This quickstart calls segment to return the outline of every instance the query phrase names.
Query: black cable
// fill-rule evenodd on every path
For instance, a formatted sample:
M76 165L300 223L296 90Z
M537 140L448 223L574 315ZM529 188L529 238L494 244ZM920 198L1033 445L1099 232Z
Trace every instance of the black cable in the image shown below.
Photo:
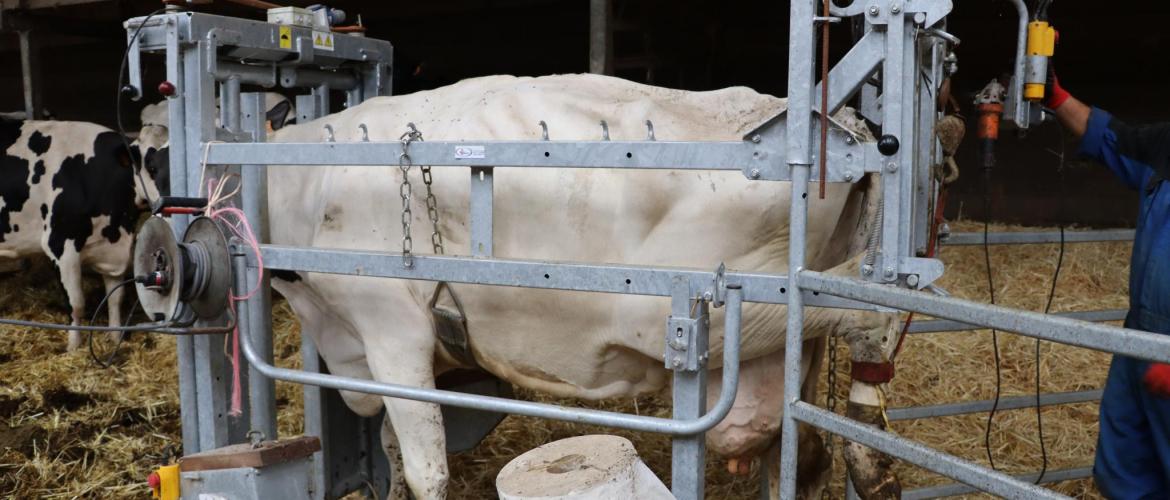
M147 15L135 30L127 44L122 57L116 94L115 110L117 131L122 141L143 190L143 194L147 201L149 206L153 206L153 201L147 191L145 182L141 172L142 168L141 159L137 159L131 152L131 144L124 128L122 113L123 90L126 77L129 53L142 30L153 17L166 11L166 7L154 11Z
M126 333L124 331L104 363L96 354L93 339L93 332L89 332L87 340L90 358L103 368L109 368L125 337ZM89 322L90 326L95 323L102 307L107 304L108 299L116 292L127 284L134 283L135 279L133 278L120 282L110 289L98 304ZM133 308L130 313L133 314ZM136 301L135 307L138 306Z
M1065 175L1066 137L1064 128L1058 120L1059 129L1060 149L1057 153L1058 159L1057 173L1060 195L1058 199L1058 210L1060 238L1057 260L1044 312L1046 314L1050 313L1065 254L1065 227L1064 222L1066 197ZM1041 341L1038 337L1035 341L1035 400L1037 428L1042 460L1042 467L1034 484L1041 484L1049 466L1046 445L1044 438L1043 421L1040 401L1041 389Z
M996 469L991 448L991 435L993 420L1000 402L1002 387L1002 377L1001 362L998 341L998 333L996 329L991 329L995 371L995 393L992 407L989 413L985 427L985 448L988 460L992 469ZM991 213L990 191L991 167L985 167L984 192L984 213L983 242L988 290L991 304L995 305L995 294L990 257L989 230L989 224Z

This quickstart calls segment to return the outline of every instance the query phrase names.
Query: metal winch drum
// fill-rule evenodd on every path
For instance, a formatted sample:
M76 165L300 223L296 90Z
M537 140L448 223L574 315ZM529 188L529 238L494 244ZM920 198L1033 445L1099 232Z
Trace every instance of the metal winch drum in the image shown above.
M133 269L138 295L144 311L155 321L189 324L198 319L211 320L220 317L226 310L232 278L229 248L224 233L212 219L205 217L194 218L180 242L176 239L172 227L162 217L151 217L141 228L133 252Z

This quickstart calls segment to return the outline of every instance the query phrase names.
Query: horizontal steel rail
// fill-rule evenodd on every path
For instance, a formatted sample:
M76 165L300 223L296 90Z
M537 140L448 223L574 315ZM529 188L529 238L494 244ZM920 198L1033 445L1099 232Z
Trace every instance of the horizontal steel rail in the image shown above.
M903 493L902 500L919 500L960 495L979 492L976 488L963 484L952 483L910 490ZM1067 469L1048 471L1044 474L1042 483L1052 483L1086 478L1092 475L1092 467L1080 467ZM1039 476L1038 472L1013 476L1017 479L1031 483L1035 483Z
M699 298L707 291L714 293L714 272L680 268L591 264L412 254L412 268L403 267L402 253L310 248L271 245L260 245L265 267L270 269L391 278L410 279L502 286L671 297L673 278L684 275ZM788 278L782 275L739 273L730 272L725 275L725 283L742 285L745 302L786 304ZM805 302L812 306L874 310L873 305L805 291Z
M923 406L904 407L888 409L887 416L890 421L894 421L942 417L960 415L990 411L995 404L994 400L989 399ZM1100 401L1103 391L1101 389L1054 393L1045 393L1040 396L1040 405L1045 406ZM997 411L1031 408L1035 407L1036 399L1035 395L1025 395L1002 398L998 401Z
M1011 244L1044 244L1059 243L1061 239L1060 231L1029 231L1027 232L999 232L989 233L987 239L992 245ZM1131 229L1112 229L1110 230L1065 231L1063 240L1067 243L1106 242L1119 241L1133 241L1135 232ZM952 234L941 243L948 246L957 246L980 245L984 244L984 236L982 232L961 232Z
M913 334L930 333L957 332L984 329L986 328L978 325L949 320L926 320L912 322L907 333ZM1111 309L1109 310L1065 312L1059 313L1051 313L1048 315L1084 321L1099 322L1124 320L1128 311L1124 309Z
M742 298L740 290L729 288L727 294L721 392L719 400L701 418L685 420L638 416L590 409L574 408L488 396L475 395L436 389L421 388L277 367L263 359L253 346L253 339L247 328L240 329L240 344L249 365L265 377L300 384L432 403L479 410L512 414L570 422L679 436L689 436L705 432L719 423L730 411L734 402L739 377ZM237 266L247 265L243 256L237 256ZM237 292L244 293L243 287L237 284Z
M648 140L638 141L489 141L428 141L412 143L409 147L411 162L416 165L557 168L611 168L693 170L732 170L758 177L762 169L769 169L777 154L763 145L748 141L701 141L685 142ZM207 164L263 164L277 166L346 165L397 167L398 159L403 150L400 142L370 142L277 143L207 143ZM876 159L864 149L857 149L856 154L830 150L832 168L826 180L832 182L852 182L860 180L865 171L865 163Z
M800 271L801 287L822 293L885 306L1022 334L1031 337L1163 363L1170 363L1170 337L1137 330L1090 323L1061 317L944 297L882 285L872 284L812 271Z
M984 491L1007 498L1032 499L1040 498L1059 499L1065 496L949 454L935 450L927 446L836 414L802 401L796 401L789 406L788 410L795 419L837 435L939 474L950 477ZM802 283L805 277L801 274Z

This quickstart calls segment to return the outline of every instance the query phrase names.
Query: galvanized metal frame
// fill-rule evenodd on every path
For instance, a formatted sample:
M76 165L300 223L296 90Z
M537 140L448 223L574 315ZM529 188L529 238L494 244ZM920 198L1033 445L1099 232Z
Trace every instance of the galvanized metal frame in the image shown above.
M932 138L918 134L932 128L937 113L921 102L938 79L924 83L923 74L937 74L941 46L920 40L923 29L937 27L951 7L949 0L854 3L847 14L866 17L867 41L831 73L830 101L834 107L867 86L863 82L880 69L881 87L864 93L863 101L879 101L883 132L900 138L902 148L888 157L875 153L875 147L835 128L831 135L829 181L855 182L863 172L882 172L884 214L878 264L862 281L804 270L807 223L807 188L815 168L813 104L813 26L817 19L813 0L791 2L788 111L738 142L490 141L472 143L429 141L411 147L416 162L471 167L474 255L491 256L491 167L703 168L740 170L750 179L791 181L789 276L727 274L723 288L718 272L458 257L416 256L413 269L403 270L400 254L262 246L270 268L501 285L673 296L671 325L695 324L684 346L701 352L705 346L704 305L723 297L728 308L723 395L734 394L737 376L739 305L742 300L788 303L788 322L781 466L781 497L795 498L796 422L802 421L1007 498L1057 497L1050 491L830 413L799 400L804 309L805 305L857 306L856 302L829 300L833 296L1018 332L1036 337L1161 361L1170 361L1170 340L1150 334L916 293L890 284L925 286L941 272L940 263L917 257L925 204L915 201L931 188L922 185L922 166L938 152ZM225 129L217 129L212 119L215 80L227 80L225 109L232 107L239 83L270 83L266 70L221 63L220 56L276 61L296 52L298 60L279 68L280 83L313 86L317 114L327 112L324 97L330 83L347 89L351 104L386 91L385 52L373 55L354 48L351 55L369 62L354 80L303 67L317 61L346 62L344 54L321 55L300 38L294 51L273 49L271 28L228 19L182 13L163 16L136 41L143 50L168 50L168 78L181 82L179 104L171 107L172 127L172 161L174 194L193 193L203 153L211 164L244 164L254 180L260 164L382 164L402 151L397 143L307 144L212 144L212 140L249 141L253 138L233 128L239 121L228 115ZM257 337L271 334L253 317L266 308L249 304L249 319L241 324L242 347L252 369L268 378L464 407L675 434L674 493L680 498L702 497L702 432L721 420L731 402L726 396L702 417L705 355L675 363L675 419L659 419L592 411L394 385L274 367ZM223 401L201 393L213 384L193 386L196 379L216 376L207 342L196 340L195 345L180 345L185 444L216 446L229 438L204 411ZM475 145L492 155L473 159L458 155L457 148ZM244 186L244 197L260 200L257 183ZM629 287L616 286L618 276L632 280ZM262 218L262 200L250 209ZM787 293L776 294L778 282L786 285ZM251 267L241 255L237 267Z

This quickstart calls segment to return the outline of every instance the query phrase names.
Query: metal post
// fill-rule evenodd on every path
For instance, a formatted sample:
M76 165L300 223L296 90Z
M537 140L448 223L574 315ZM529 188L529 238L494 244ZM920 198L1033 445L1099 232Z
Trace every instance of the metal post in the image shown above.
M230 132L237 133L241 131L241 103L240 78L232 76L228 78L221 86L221 125Z
M315 87L312 92L313 96L315 99L318 117L324 116L330 113L330 88L328 84L322 84Z
M803 324L803 296L800 290L799 275L805 263L807 208L807 191L811 168L812 127L811 116L814 82L814 47L813 18L815 14L814 0L795 0L791 2L788 87L789 93L787 131L787 162L791 168L791 192L789 258L789 280L784 383L785 402L781 428L780 495L782 499L794 499L796 495L798 432L797 423L790 413L790 406L799 401L801 392Z
M198 403L196 392L196 378L194 362L194 338L190 336L177 336L176 342L179 382L181 426L183 442L183 450L189 454L200 450ZM186 125L186 83L183 58L179 48L178 31L174 24L168 23L166 33L166 80L177 83L179 87L173 97L169 98L168 123ZM170 145L169 150L171 170L170 175L170 192L177 196L187 192L187 169L180 167L186 164L187 126L170 127L169 133ZM172 223L177 229L179 225L186 226L186 216L177 216L172 218Z
M910 167L902 159L911 157L904 143L895 154L884 157L881 176L882 190L883 218L881 230L881 255L869 279L878 282L890 282L897 277L898 261L903 252L899 238L902 223L903 189L900 171ZM881 106L882 116L882 134L895 136L899 141L905 141L904 133L905 129L903 107L906 86L902 80L905 73L905 23L901 15L883 12L887 17L886 31L887 53L883 66Z
M224 355L224 335L203 335L193 339L195 381L199 434L199 445L196 450L183 450L187 453L214 449L245 439L247 421L229 417L232 373ZM186 156L179 163L186 171L186 185L180 191L172 193L178 196L197 196L204 191L199 184L202 174L202 143L215 138L214 111L214 80L204 69L208 58L216 55L203 46L208 42L200 42L182 50L186 61L184 83L184 102L186 109ZM182 217L173 219L173 226L180 237L185 231L190 218Z
M247 273L247 291L256 290L255 294L243 309L248 311L246 323L241 320L240 327L251 331L255 347L266 361L271 362L273 358L273 341L271 323L271 291L267 274L257 280L260 275L245 268L237 268L237 272ZM241 174L242 208L260 244L268 242L267 200L267 165L243 165ZM275 395L275 382L259 373L253 366L249 365L249 407L251 411L251 429L262 432L267 439L278 439L277 429ZM265 98L263 93L246 93L241 96L244 129L251 134L254 142L264 142L267 136Z
M589 54L589 72L595 74L611 74L610 67L612 57L611 38L609 25L611 9L611 0L590 0L590 31Z
M493 256L494 213L493 208L493 167L472 167L471 172L470 207L471 256Z
M704 498L705 435L701 434L675 437L672 441L672 492L676 498L683 500L696 500ZM680 327L676 333L672 331L673 321L668 321L666 335L669 343L679 341L688 356L698 355L700 360L705 359L708 345L708 306L706 301L692 302L689 281L681 277L674 280L672 302L672 317L697 320L693 331L686 332ZM675 356L669 363L673 365L673 418L680 420L696 419L702 416L706 410L706 393L707 371L703 362L696 366L687 366L687 362Z
M39 91L40 79L40 68L37 52L29 30L18 31L21 60L23 95L27 120L37 120L41 118L41 95Z

